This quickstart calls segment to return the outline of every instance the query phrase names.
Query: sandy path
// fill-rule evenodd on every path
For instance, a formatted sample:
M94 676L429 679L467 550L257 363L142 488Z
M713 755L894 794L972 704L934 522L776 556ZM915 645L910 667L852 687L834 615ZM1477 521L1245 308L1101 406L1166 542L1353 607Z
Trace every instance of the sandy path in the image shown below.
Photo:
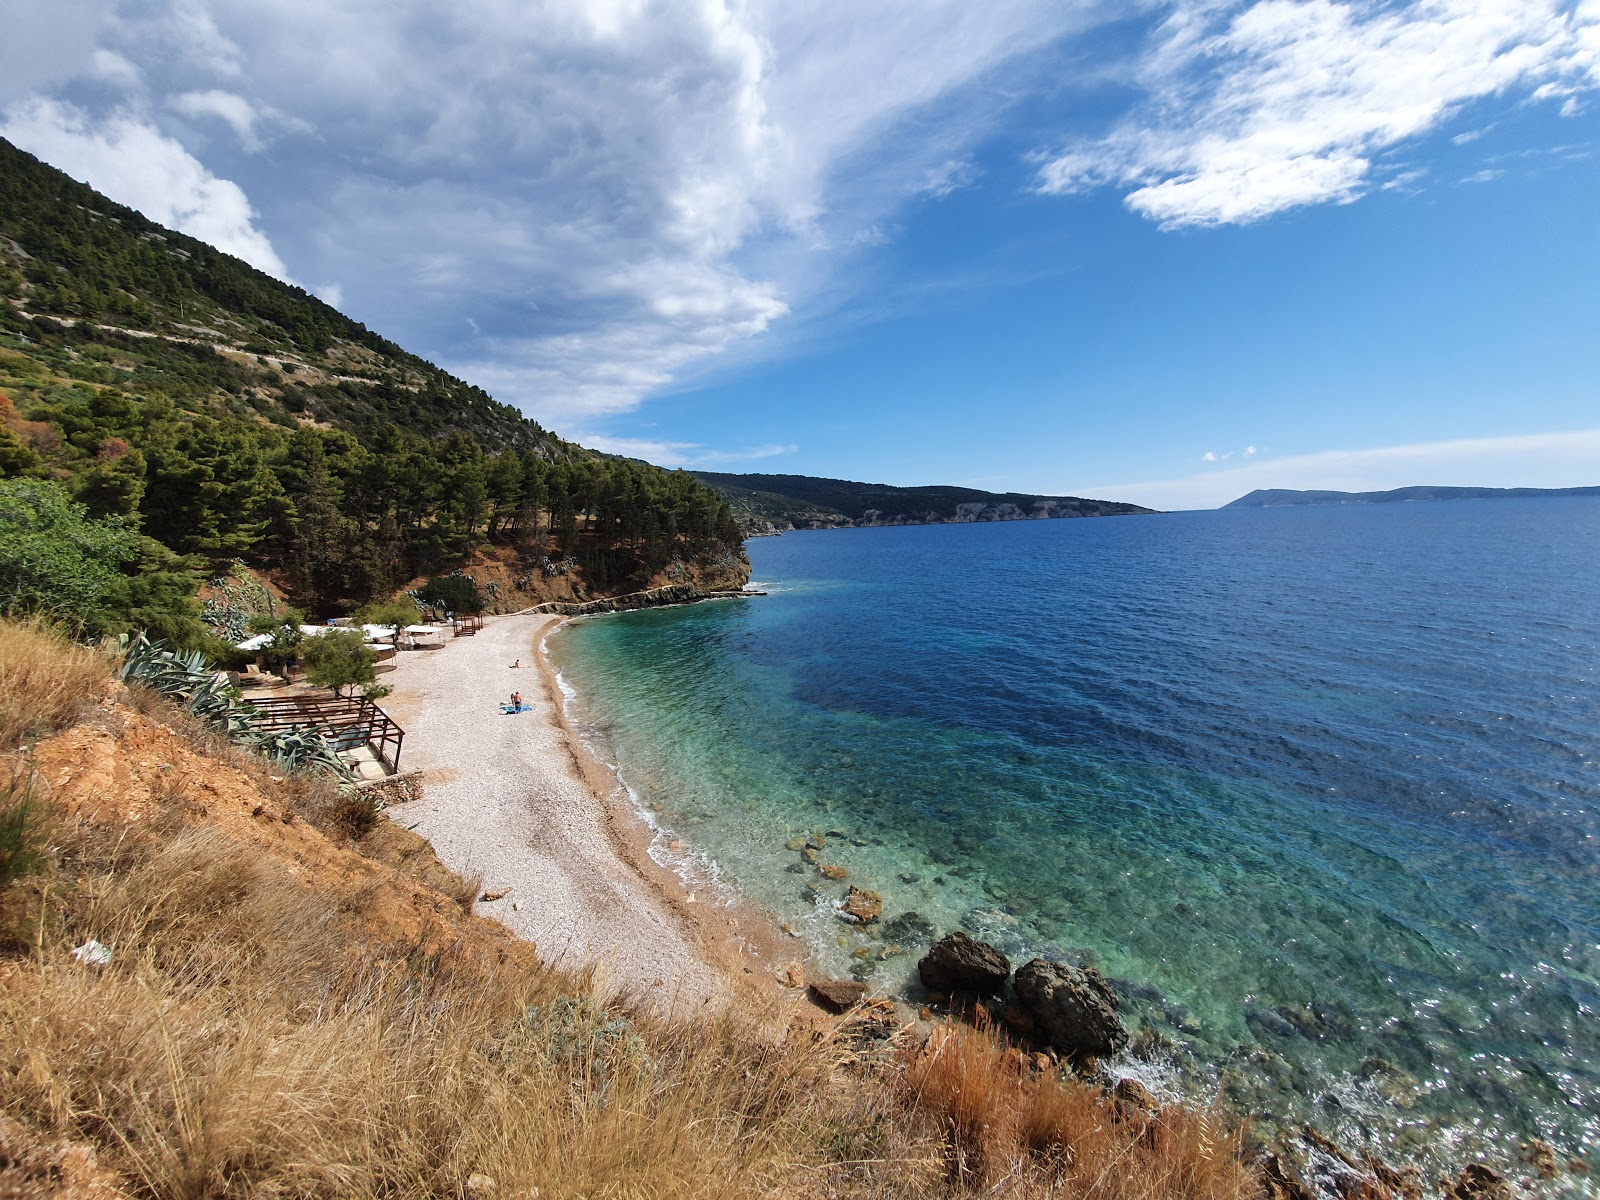
M477 636L451 640L440 650L402 653L385 681L396 691L384 704L406 730L401 767L424 770L424 798L391 811L393 818L429 839L443 863L464 876L482 875L484 889L514 888L504 900L480 905L478 910L537 943L542 958L570 967L593 964L602 990L634 992L682 1014L725 994L721 975L695 952L695 930L672 910L660 889L625 860L616 823L628 817L611 810L581 773L544 671L509 669L515 659L528 668L539 661L538 641L555 616L492 618ZM499 706L515 688L534 711L502 716Z

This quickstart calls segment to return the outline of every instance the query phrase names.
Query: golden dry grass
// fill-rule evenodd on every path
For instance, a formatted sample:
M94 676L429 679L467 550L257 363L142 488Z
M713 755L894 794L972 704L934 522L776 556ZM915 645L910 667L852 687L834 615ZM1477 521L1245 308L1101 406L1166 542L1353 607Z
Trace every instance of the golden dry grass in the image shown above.
M1257 1195L1258 1178L1241 1163L1244 1131L1227 1127L1218 1114L1174 1106L1149 1114L1078 1081L1049 1072L1035 1073L1027 1057L979 1029L944 1025L910 1057L904 1081L919 1108L943 1118L948 1130L952 1172L975 1187L994 1192L1010 1187L1051 1189L1051 1193L1091 1200L1219 1200Z
M36 619L22 622L0 621L0 752L12 750L26 741L69 724L105 692L110 671L110 655L78 645L43 621Z

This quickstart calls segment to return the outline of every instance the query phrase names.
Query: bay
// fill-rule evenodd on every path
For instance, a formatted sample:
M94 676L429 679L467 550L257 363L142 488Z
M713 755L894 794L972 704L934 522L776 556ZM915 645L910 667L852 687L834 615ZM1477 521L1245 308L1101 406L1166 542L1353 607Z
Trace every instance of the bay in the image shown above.
M1097 964L1117 982L1136 1047L1111 1069L1201 1100L1217 1092L1270 1129L1306 1121L1397 1156L1442 1164L1479 1151L1508 1155L1528 1135L1593 1155L1600 1093L1600 694L1600 502L1586 498L1220 511L1136 517L796 533L749 543L760 598L575 621L551 642L586 733L669 834L693 847L685 865L753 899L803 932L824 968L915 996L915 962L932 936L958 927L997 944L1017 963L1035 955ZM884 894L885 925L846 928L832 906L851 882ZM828 842L820 858L851 873L830 884L785 843L818 833Z

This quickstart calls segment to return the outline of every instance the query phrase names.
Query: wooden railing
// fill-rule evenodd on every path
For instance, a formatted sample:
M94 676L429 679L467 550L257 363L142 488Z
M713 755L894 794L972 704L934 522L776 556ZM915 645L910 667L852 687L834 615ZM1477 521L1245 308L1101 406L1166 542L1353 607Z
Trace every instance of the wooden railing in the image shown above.
M254 724L267 731L301 727L322 734L340 751L368 746L392 773L397 771L405 731L373 701L364 697L290 696L253 699L248 703L260 713Z

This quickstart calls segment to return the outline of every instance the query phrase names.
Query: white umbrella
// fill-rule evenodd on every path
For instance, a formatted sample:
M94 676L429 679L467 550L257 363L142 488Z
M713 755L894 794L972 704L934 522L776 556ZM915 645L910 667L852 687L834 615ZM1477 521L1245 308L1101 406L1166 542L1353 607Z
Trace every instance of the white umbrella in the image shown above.
M237 649L248 652L262 649L273 641L273 634L257 634L235 645Z

